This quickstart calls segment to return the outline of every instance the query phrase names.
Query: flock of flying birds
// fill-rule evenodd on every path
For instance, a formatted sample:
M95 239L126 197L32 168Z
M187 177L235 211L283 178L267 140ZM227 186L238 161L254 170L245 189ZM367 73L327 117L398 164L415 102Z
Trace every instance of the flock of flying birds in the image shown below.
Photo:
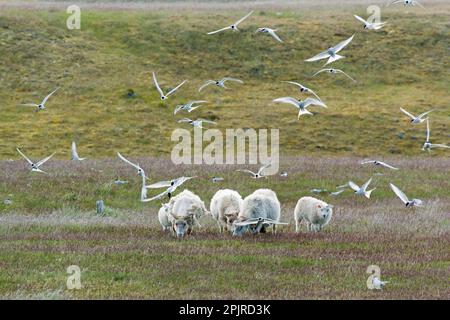
M140 201L147 202L166 197L170 198L178 187L194 177L180 177L172 180L162 181L147 185L148 178L141 166L137 163L133 163L118 153L120 159L137 170L137 174L142 178L142 183ZM282 103L292 105L298 109L298 118L303 115L313 115L308 109L309 106L319 106L327 109L327 106L313 90L297 82L289 81L283 82L297 86L300 92L314 96L301 100L291 97L282 97L272 100L276 103ZM307 63L327 59L325 66L346 57L338 54L351 43L355 36L355 33L351 37L306 60ZM450 146L442 144L435 144L430 142L430 130L428 116L433 110L426 111L417 116L400 107L400 111L409 117L412 124L421 124L426 121L426 140L421 149L429 151L433 148L450 148ZM353 190L355 194L370 198L371 193L377 188L367 190L372 180L371 178L361 186L351 181L343 185L337 187L337 191L331 192L330 195L336 196L343 192L347 187ZM214 85L220 88L227 89L226 82L233 82L243 84L243 80L228 77L216 80L208 80L199 88L198 93L210 86ZM162 101L166 100L182 87L188 80L183 81L175 87L166 92L161 89L155 73L153 72L153 81ZM406 207L421 206L423 202L418 199L410 199L397 187L391 183L390 186L393 191L401 200ZM46 173L40 167L53 157L55 153L37 162L33 161L17 148L18 153L27 161L32 172ZM208 101L202 100L194 100L185 104L176 106L174 110L174 115L182 111L190 113ZM239 25L254 13L251 11L233 24L206 34L211 35L229 30L237 32ZM178 123L186 123L198 128L203 128L203 123L216 124L216 122L201 118L194 120L187 118L182 118ZM369 22L358 16L354 15L357 20L363 23L366 30L380 30L386 22ZM264 164L256 173L250 170L236 170L249 174L253 179L267 178L264 172L271 164ZM39 104L29 103L23 105L35 107L36 111L45 110L47 101L60 88L56 88L43 99ZM357 81L340 69L324 68L316 72L313 76L323 73L340 74L355 82ZM266 33L279 42L283 42L274 29L267 27L257 28L256 33ZM398 170L398 168L378 160L365 160L361 164L370 164L392 170ZM412 0L397 0L390 4L402 3L406 6L422 6L419 2ZM81 161L85 159L78 156L76 144L72 141L72 160ZM160 193L152 197L147 197L147 189L164 189ZM323 189L312 189L311 192L316 193L328 192ZM213 177L212 181L216 183L222 181L222 177ZM128 182L117 179L115 184L123 184ZM281 172L280 177L287 177L287 172Z

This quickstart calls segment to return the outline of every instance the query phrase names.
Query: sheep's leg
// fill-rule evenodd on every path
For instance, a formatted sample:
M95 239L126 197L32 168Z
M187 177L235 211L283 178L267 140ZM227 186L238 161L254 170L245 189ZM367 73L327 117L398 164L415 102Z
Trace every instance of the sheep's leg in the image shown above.
M274 235L275 233L276 235L276 226L274 223L272 227L273 231L272 229Z
M300 231L300 225L302 221L301 217L300 219L297 220L296 218L295 223L295 229L296 233L299 233Z

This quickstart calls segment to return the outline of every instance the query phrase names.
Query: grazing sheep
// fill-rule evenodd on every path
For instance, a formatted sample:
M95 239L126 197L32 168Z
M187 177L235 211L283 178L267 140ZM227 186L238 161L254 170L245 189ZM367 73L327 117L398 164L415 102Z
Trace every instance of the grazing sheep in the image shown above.
M324 226L328 224L332 216L333 209L332 211L333 206L328 204L325 202L315 198L307 196L299 199L295 208L294 212L294 216L296 227L297 234L300 230L300 225L303 220L305 220L307 227L308 231L312 231L316 232L321 230Z
M182 238L186 234L190 235L195 225L200 226L198 221L204 214L208 213L203 201L195 194L188 190L184 190L176 196L171 198L168 205L168 218L171 224L173 232L178 238Z
M170 230L170 228L172 225L169 219L169 206L167 203L162 205L158 212L158 219L164 231Z
M224 189L217 191L211 200L210 207L210 211L212 216L217 222L219 226L220 232L222 233L224 229L228 230L232 229L233 222L237 219L241 209L243 200L239 193L233 190L227 189Z
M276 233L276 224L279 224L280 212L280 204L276 195L272 190L266 189L258 189L243 200L242 207L237 220L234 223L233 235L242 235L245 231L250 231L253 233L259 233L257 232L265 233L267 228L271 223L273 226L273 232Z

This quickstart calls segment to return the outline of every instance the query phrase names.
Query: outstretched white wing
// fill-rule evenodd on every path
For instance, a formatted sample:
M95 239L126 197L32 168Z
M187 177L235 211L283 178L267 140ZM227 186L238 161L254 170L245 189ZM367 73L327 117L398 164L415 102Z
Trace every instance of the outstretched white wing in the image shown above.
M314 74L313 74L312 78L313 77L323 72L328 72L332 69L327 68L326 69L322 69L318 71Z
M210 35L221 32L232 28L229 26L225 27L211 32L206 33L209 35Z
M354 15L355 18L363 23L367 25L369 23L367 21L357 15Z
M349 181L348 184L348 186L355 191L359 191L360 187L359 189L359 186L354 183L355 182Z
M320 106L326 108L328 107L323 103L323 102L313 98L306 98L304 101L304 106L305 108L310 105L315 105Z
M336 71L336 72L344 74L346 76L354 82L358 82L346 73L343 71L339 69L335 69Z
M196 121L207 123L213 124L217 124L216 122L209 120L201 118L198 118Z
M213 80L209 80L207 81L200 87L198 91L200 92L202 90L206 87L210 85L210 84L214 84L217 82Z
M166 190L165 191L151 198L147 198L141 199L141 202L148 202L159 199L166 195L166 194L170 191Z
M343 41L338 44L334 47L333 48L335 53L339 52L340 51L352 41L355 35L354 33L351 37L346 40Z
M146 186L146 188L154 189L159 188L170 187L174 181L175 180L172 180L168 181L162 181L149 185Z
M225 83L227 81L232 81L237 82L243 84L243 81L239 79L228 77L224 77L224 78L220 80L220 82Z
M159 92L160 96L163 97L164 95L164 94L160 87L156 78L156 76L154 72L153 73L153 77L154 83L158 92Z
M391 188L394 192L401 200L405 205L409 200L407 196L397 187L391 183L390 182L390 186Z
M425 7L421 4L421 3L416 0L413 0L412 4L414 5L412 6L418 5L423 8Z
M169 91L166 95L166 96L170 96L172 94L177 90L188 81L186 80L185 80L182 82L176 87Z
M263 171L267 168L271 166L271 163L269 163L265 165L261 167L260 167L257 174L260 175L261 175Z
M297 108L299 108L299 103L295 98L289 97L282 97L280 98L274 99L273 102L281 103L285 103L293 105Z
M331 57L330 56L328 52L329 51L324 51L316 55L311 58L304 60L307 62L311 62L327 58Z
M175 186L177 187L183 184L185 182L195 177L186 177L182 176L184 177L180 177L176 179L175 178L174 185Z
M281 43L283 42L281 38L276 34L274 30L270 30L268 31L271 36Z
M435 110L433 109L428 111L427 111L419 115L418 114L418 118L422 118L423 117L429 113Z
M416 118L415 116L404 109L400 107L400 109L404 114L408 115L411 119L415 119Z
M16 148L16 149L19 153L29 164L33 164L33 162L26 156L21 152L19 148Z
M389 6L395 4L402 3L405 1L403 0L395 0L393 1L386 6Z
M117 154L119 158L128 164L132 166L138 170L142 170L139 165L135 164L128 160L124 157L118 152Z
M384 162L380 161L378 161L379 164L383 166L394 170L398 170L398 168L392 166Z
M246 15L234 23L235 26L239 25L242 22L246 19L252 14L253 14L254 11L253 10L251 11Z
M77 151L77 149L75 141L73 141L72 144L71 148L72 154L72 159L78 159L79 157Z
M446 148L450 148L450 146L449 146L442 144L431 144L432 149L434 147Z
M46 96L43 100L41 104L45 104L50 97L51 96L59 89L59 87L57 88L52 92Z
M372 179L371 177L361 188L364 190L366 190L370 183L371 183Z
M253 172L253 171L245 169L239 169L235 171L249 173L253 175L255 175L257 174Z
M49 156L41 160L36 163L36 166L39 167L49 160L49 159L53 157L55 153L54 153Z

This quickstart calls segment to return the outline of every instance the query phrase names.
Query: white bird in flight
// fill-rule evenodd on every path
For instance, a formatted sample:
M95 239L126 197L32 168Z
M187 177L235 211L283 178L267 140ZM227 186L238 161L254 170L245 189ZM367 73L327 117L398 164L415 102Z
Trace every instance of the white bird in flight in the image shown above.
M119 158L136 169L137 169L137 175L139 175L146 178L147 179L149 179L146 175L144 170L141 168L139 164L136 164L128 160L118 152L117 154Z
M417 116L414 115L410 113L404 109L400 107L400 110L405 114L411 118L411 123L416 124L422 123L429 118L424 118L424 116L425 116L431 112L434 111L433 109L425 112Z
M21 152L19 148L16 148L16 149L23 158L28 162L30 166L30 170L33 172L48 173L38 168L41 166L51 158L53 157L56 152L45 158L37 162L34 162L27 157L26 155Z
M354 15L355 18L363 23L364 23L364 29L371 30L378 30L382 28L385 24L387 22L373 22L371 23L365 20L357 15Z
M335 46L328 49L327 50L320 53L311 58L305 60L305 61L310 62L328 58L328 61L324 64L326 65L333 62L343 58L345 57L337 54L339 52L349 44L353 39L355 35L354 33L351 37L341 42Z
M37 104L32 103L20 104L23 106L28 106L37 107L37 111L46 109L45 104L50 97L58 90L59 90L59 87L58 87L44 98L41 103Z
M406 6L415 6L417 5L423 8L424 6L422 4L415 0L396 0L394 1L393 1L386 6L389 6L394 4L398 4L403 3L405 7Z
M390 182L390 186L391 188L394 192L400 199L405 205L407 207L411 207L418 206L418 207L422 206L423 202L422 200L418 199L413 199L409 200L409 198L397 187L391 183Z
M302 115L308 114L311 115L314 114L307 110L307 107L311 105L315 105L327 108L327 106L321 101L313 98L309 98L309 97L302 101L291 97L283 97L275 99L274 98L273 102L290 104L294 106L299 109L298 118Z
M355 194L359 195L363 195L367 198L370 198L371 192L375 190L376 188L367 191L367 189L372 180L372 178L370 178L365 184L360 187L353 182L351 181L348 182L348 186L355 191Z
M376 166L381 166L394 170L398 170L398 168L392 166L384 162L377 160L364 160L366 161L362 161L361 164L372 164Z
M300 92L305 93L310 93L314 95L318 100L322 101L318 95L312 90L311 89L306 87L299 83L291 81L284 81L282 82L289 83L295 85L299 87Z
M200 118L194 120L187 118L185 118L178 121L180 123L188 123L192 125L193 127L200 128L205 128L201 125L203 125L203 123L217 124L216 122Z
M337 196L343 192L345 191L345 189L341 189L334 192L331 192L330 195L333 196Z
M449 146L442 144L432 144L430 141L430 133L429 122L427 118L426 120L427 126L426 137L426 141L423 145L422 150L427 150L429 153L432 148L450 148L450 146Z
M264 175L264 170L270 166L272 164L270 163L267 164L259 168L258 172L256 172L256 173L250 170L244 169L240 169L235 171L242 172L250 173L253 176L251 177L255 179L264 178L268 176L266 175Z
M161 100L165 100L176 91L185 83L188 81L186 80L185 80L182 82L176 87L172 89L166 94L164 94L157 81L157 79L155 74L153 71L153 77L154 83L158 92L159 92Z
M197 100L195 101L191 101L185 104L176 106L174 111L174 115L180 111L183 110L189 112L189 113L198 108L202 106L200 105L193 106L196 104L206 103L208 101L201 100Z
M77 147L75 141L72 142L71 151L71 160L76 161L81 161L87 159L85 158L80 158L77 151Z
M222 88L228 89L229 88L225 86L225 82L228 81L236 82L239 83L243 84L243 81L239 79L229 77L225 77L219 80L208 80L200 87L198 91L200 92L201 91L206 87L212 84Z
M354 82L356 83L357 81L343 71L339 69L329 68L325 68L320 70L313 75L313 77L320 73L325 72L332 74L342 73L343 74Z
M159 199L167 195L170 199L173 194L179 186L180 186L187 181L196 177L183 177L185 176L172 180L166 181L162 181L146 186L147 189L168 188L165 191L151 198L146 198L140 200L143 202L149 202L154 200Z
M235 31L239 31L239 29L237 28L239 24L249 17L254 11L252 11L231 25L228 26L221 29L206 33L209 35L218 33L229 29Z
M278 30L265 27L261 27L263 28L259 28L254 32L257 33L266 33L270 35L279 42L281 43L283 42L282 40L276 33L276 31Z
M141 176L142 179L141 192L140 198L142 202L142 200L147 198L147 188L145 184L146 180L150 180L149 179L146 175L144 170L141 168L139 164L136 164L128 160L124 157L118 152L117 154L119 158L136 169L137 169L137 175Z

